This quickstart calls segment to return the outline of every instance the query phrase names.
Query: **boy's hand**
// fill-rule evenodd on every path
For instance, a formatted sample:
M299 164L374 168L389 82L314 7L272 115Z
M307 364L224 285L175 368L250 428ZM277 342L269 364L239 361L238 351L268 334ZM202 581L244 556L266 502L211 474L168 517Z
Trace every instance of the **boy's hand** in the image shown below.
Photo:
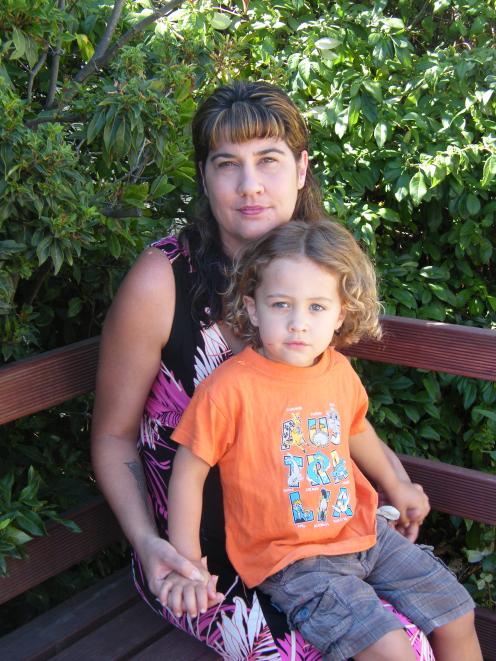
M418 533L418 527L420 526L430 510L429 501L422 488L417 485L407 482L398 481L393 489L388 492L388 499L400 512L400 517L397 528L400 532L413 541Z
M189 579L175 572L171 572L164 579L157 599L162 605L170 608L176 617L181 617L184 612L193 617L205 612L210 607L219 603L224 599L224 595L216 591L217 577L209 574L206 564L206 557L199 562L193 562L201 575L201 580L195 580Z

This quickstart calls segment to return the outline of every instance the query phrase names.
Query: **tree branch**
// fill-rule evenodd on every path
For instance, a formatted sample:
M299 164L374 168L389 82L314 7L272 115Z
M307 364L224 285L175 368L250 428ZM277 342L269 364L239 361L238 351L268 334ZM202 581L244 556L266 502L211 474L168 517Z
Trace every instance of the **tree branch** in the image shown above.
M116 0L108 23L102 38L97 46L93 55L83 68L78 73L74 78L74 82L81 83L99 68L101 59L103 58L116 28L125 4L125 0Z
M29 71L29 75L27 91L27 102L30 103L32 99L32 92L33 88L34 80L39 71L43 65L47 57L48 48L43 51L43 52L34 67Z
M98 69L106 66L120 48L130 41L136 35L142 31L148 26L170 13L182 4L183 0L171 0L161 9L148 16L134 26L127 32L119 38L115 44L109 48L103 49L100 47L105 37L101 41L92 57L83 69L81 69L75 77L74 82L80 83L85 80ZM115 29L115 25L113 26L112 33ZM106 42L107 47L110 38Z
M50 79L47 97L45 105L46 110L53 106L56 92L59 70L62 41L60 36L57 41L55 50L53 50L50 74ZM58 10L64 11L65 7L65 0L58 0L57 5Z
M116 207L109 205L99 208L99 212L106 217L118 219L134 217L140 217L144 214L141 209L134 207Z
M78 123L83 122L86 118L86 116L82 114L59 114L56 113L48 115L44 115L25 121L25 127L35 129L39 125L45 123Z

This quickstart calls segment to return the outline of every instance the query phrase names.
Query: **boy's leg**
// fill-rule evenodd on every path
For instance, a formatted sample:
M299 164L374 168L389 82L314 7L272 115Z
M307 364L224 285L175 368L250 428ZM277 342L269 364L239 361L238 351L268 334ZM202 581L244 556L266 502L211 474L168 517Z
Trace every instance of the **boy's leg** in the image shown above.
M417 657L412 648L406 634L403 630L394 630L386 634L374 643L354 656L355 661L415 661Z
M409 661L415 659L407 637L398 618L385 608L372 587L362 580L364 574L360 552L343 556L320 556L297 561L264 581L259 588L268 595L276 606L286 614L290 627L299 631L305 640L311 643L322 652L324 658L333 661L354 657L373 646L393 631L402 634L395 644L406 650L405 654L386 656L382 645L382 660Z
M473 611L449 623L434 629L429 637L436 661L482 661L482 654L475 630L474 623L474 616Z
M481 655L474 625L474 603L467 591L463 588L454 575L430 549L413 544L388 527L386 522L378 516L377 544L366 553L365 563L369 568L366 580L380 595L408 617L428 635L437 661L480 661Z

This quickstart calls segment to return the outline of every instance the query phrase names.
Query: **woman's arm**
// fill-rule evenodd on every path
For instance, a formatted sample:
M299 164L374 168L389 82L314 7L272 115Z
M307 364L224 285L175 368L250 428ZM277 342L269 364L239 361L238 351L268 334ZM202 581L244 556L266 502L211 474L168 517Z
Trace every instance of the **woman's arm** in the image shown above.
M172 269L166 257L157 249L148 249L138 260L123 282L106 318L101 342L92 430L92 458L97 482L117 517L124 533L140 557L151 590L155 595L159 595L163 579L172 569L186 575L198 575L194 567L177 553L169 543L159 537L148 501L145 478L136 445L137 436L145 402L154 379L159 369L161 352L169 337L175 307L175 289Z

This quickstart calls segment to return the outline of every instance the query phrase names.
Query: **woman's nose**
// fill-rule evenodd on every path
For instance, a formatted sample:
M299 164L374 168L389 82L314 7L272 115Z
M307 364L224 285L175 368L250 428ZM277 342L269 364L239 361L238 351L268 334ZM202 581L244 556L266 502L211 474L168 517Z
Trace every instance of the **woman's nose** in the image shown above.
M257 175L256 171L250 168L243 168L240 174L240 178L238 186L238 190L239 194L245 196L259 193L263 191L263 185L260 179Z

